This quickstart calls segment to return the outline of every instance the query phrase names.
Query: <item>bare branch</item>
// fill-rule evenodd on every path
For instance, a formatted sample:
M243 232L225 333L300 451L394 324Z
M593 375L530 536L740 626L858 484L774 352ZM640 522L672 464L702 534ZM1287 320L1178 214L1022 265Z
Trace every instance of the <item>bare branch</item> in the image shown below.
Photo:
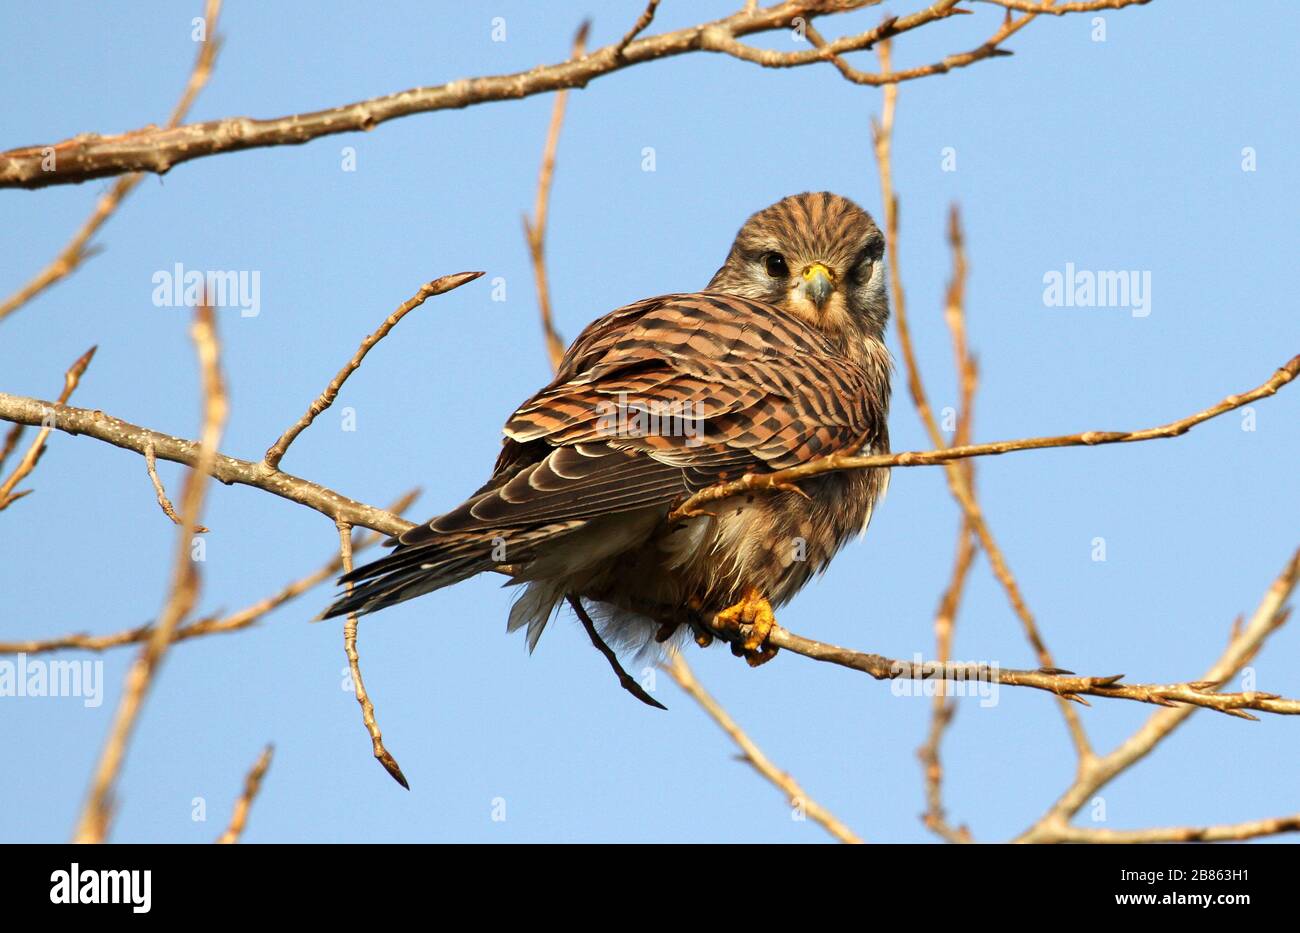
M1072 0L1072 2L1055 2L1055 0L977 0L1010 10L1038 14L1046 14L1060 16L1072 13L1116 10L1131 6L1148 4L1151 0Z
M273 745L268 744L246 777L243 792L236 802L229 826L216 841L217 844L233 844L238 842L245 827L252 803L259 791L262 781L270 766L274 749Z
M1138 442L1180 436L1199 424L1275 393L1300 375L1300 354L1286 363L1261 385L1244 393L1231 395L1214 405L1179 420L1155 427L1129 431L1087 431L1075 434L1031 438L954 446L927 451L913 451L879 455L859 456L831 455L791 468L766 474L749 474L738 480L704 489L679 504L669 516L674 519L687 518L705 504L774 487L830 472L885 467L910 467L939 465L974 457L990 456L1019 451ZM0 420L26 420L9 418L7 396L0 392Z
M198 572L190 556L190 544L203 505L208 479L212 472L228 411L228 402L220 370L220 352L212 307L205 305L197 309L192 333L200 361L204 399L202 439L197 449L195 468L187 478L182 495L182 513L184 522L177 535L170 593L153 633L128 672L123 693L104 748L92 779L91 786L73 841L95 843L106 838L113 790L138 714L155 675L173 639L173 633L195 604L199 587Z
M157 502L164 513L174 524L179 525L183 524L182 520L176 512L170 500L167 496L163 485L156 468L156 455L153 447L150 443L146 448L145 455L147 472L155 491ZM195 533L205 533L210 530L206 527L198 524L195 529Z
M1067 843L1116 844L1145 844L1178 842L1185 843L1200 842L1204 843L1238 841L1300 831L1300 813L1287 816L1232 824L1223 824L1199 827L1161 827L1138 830L1112 830L1069 826L1061 830L1052 841Z
M679 652L672 652L665 669L679 686L691 696L714 720L742 751L744 761L749 764L761 775L784 793L793 807L798 807L810 818L821 825L842 843L860 844L864 841L830 812L811 798L791 775L778 768L758 747L713 697L704 690Z
M365 688L359 664L359 654L356 646L357 642L358 616L353 612L347 617L344 627L345 652L348 660L356 698L362 710L363 723L371 739L374 756L389 774L404 788L409 790L410 786L395 758L389 753L384 744L382 734L376 719L373 704ZM338 521L342 567L345 573L352 571L352 553L351 528L346 522ZM349 582L346 589L350 593L353 587Z
M424 303L428 298L448 292L482 276L482 271L446 275L425 284L409 299L397 308L371 335L364 339L354 356L338 372L318 398L312 402L306 413L279 438L266 452L263 461L267 470L276 470L291 443L313 422L316 417L332 405L344 383L360 365L374 345L384 338L407 313Z
M567 89L556 92L543 151L532 220L523 217L523 227L532 265L538 297L539 312L547 354L553 371L558 369L565 353L565 342L554 326L545 258L545 242L550 194L553 179L558 141L564 118L568 94ZM585 20L576 32L570 57L576 60L583 55L590 24Z
M101 411L62 406L46 401L0 393L0 420L38 426L47 412L54 415L56 429L74 435L84 435L142 455L152 444L158 458L195 468L200 447L197 442L154 431L110 416ZM268 470L261 461L255 462L217 455L210 474L221 483L248 485L311 508L333 519L342 518L352 525L396 535L412 527L412 523L381 509L348 498L326 487L278 470Z
M892 181L891 150L894 116L898 91L896 84L884 89L881 120L871 125L884 211L891 296L897 331L906 367L909 393L931 441L936 448L944 446L945 442L928 400L913 346L907 314L899 256L898 198ZM972 474L953 462L944 467L950 491L963 510L966 519L988 557L991 569L1003 587L1041 666L1049 669L1056 666L1008 563L984 516L971 484ZM1076 711L1064 702L1059 707L1080 758L1086 758L1092 754L1088 738ZM950 216L949 238L954 250L955 262L964 268L964 258L959 229ZM891 67L891 45L886 39L877 48L882 70L889 71ZM957 297L949 287L949 305ZM954 331L954 339L964 341L964 335Z
M996 683L1003 685L1034 688L1055 694L1063 699L1086 704L1082 697L1093 696L1127 700L1163 706L1180 706L1177 711L1185 715L1197 708L1211 709L1241 718L1254 719L1246 709L1283 715L1300 715L1300 699L1286 699L1275 694L1259 692L1217 693L1216 688L1232 675L1221 678L1209 676L1197 681L1168 684L1121 684L1122 675L1098 676L1079 676L1059 670L1028 670L1001 668L987 664L958 664L933 661L912 662L853 650L805 638L776 625L768 638L773 645L810 658L866 673L878 680L919 680Z
M960 387L959 413L952 443L959 444L969 443L972 432L974 398L977 386L977 370L966 341L964 294L967 268L958 210L954 204L949 216L949 237L953 269L946 293L944 316L952 337L955 367ZM964 843L972 841L966 826L953 827L948 821L943 802L941 744L955 713L955 707L948 699L944 681L936 684L932 707L931 724L925 742L918 751L924 774L927 806L922 818L927 828L949 842ZM957 550L949 582L941 598L935 617L936 659L941 662L950 662L956 617L976 551L976 536L969 518L963 514L958 533ZM966 460L961 465L966 483L974 495L974 460Z
M54 284L72 274L84 261L97 253L100 248L88 245L91 239L144 177L140 172L118 178L107 194L99 199L93 212L59 255L33 279L0 304L0 321ZM167 123L167 128L175 128L184 119L198 94L210 77L220 45L216 30L222 0L207 0L204 12L208 39L201 44L187 84ZM46 156L42 150L41 164L44 169ZM57 166L57 150L52 155Z
M1068 822L1102 787L1146 756L1193 713L1200 704L1158 710L1133 735L1104 757L1082 764L1074 782L1041 818L1016 840L1023 842L1073 841L1064 838L1074 831ZM1209 691L1231 679L1254 657L1266 639L1284 623L1287 617L1286 603L1300 578L1300 552L1298 548L1272 585L1246 625L1234 628L1234 634L1227 648L1198 683L1181 686ZM1271 712L1300 713L1300 701L1274 699L1272 694L1233 694L1218 696L1252 697L1256 701L1235 707L1236 714L1252 718L1243 709L1260 709Z
M632 27L622 38L615 48L615 57L622 58L627 47L636 37L648 27L653 19L660 0L648 0L647 5Z
M175 166L192 159L254 148L300 144L331 134L370 130L382 123L405 116L524 97L576 87L626 67L673 56L702 51L721 53L766 67L787 68L832 61L839 55L872 47L879 39L899 35L964 11L956 7L958 0L943 0L859 34L843 37L805 51L783 52L756 48L737 41L743 36L790 28L794 20L842 13L877 4L878 0L790 0L767 8L744 9L725 18L679 30L609 45L581 58L513 74L462 79L434 87L415 88L330 109L263 120L235 117L164 129L151 127L116 135L85 134L51 145L25 147L0 153L0 187L36 188L131 172L165 173ZM1005 25L983 46L919 68L858 78L861 84L888 84L944 73L1003 53L995 44L1025 23L1021 20L1009 31ZM44 171L41 163L51 148L57 157L55 170Z

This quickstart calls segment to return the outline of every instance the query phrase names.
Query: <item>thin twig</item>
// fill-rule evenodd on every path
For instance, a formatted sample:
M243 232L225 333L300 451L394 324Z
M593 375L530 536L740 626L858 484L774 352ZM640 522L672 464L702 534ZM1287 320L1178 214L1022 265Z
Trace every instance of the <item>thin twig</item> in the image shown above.
M567 103L568 90L560 90L555 94L549 126L544 145L532 218L523 217L523 226L537 290L539 313L547 354L553 370L558 370L565 353L565 343L555 327L550 299L545 254L545 243L550 195L553 180L557 148ZM590 21L583 21L576 33L572 45L571 58L578 59L583 55L590 25Z
M0 484L0 510L4 509L13 502L29 494L31 489L15 493L14 488L34 470L45 449L46 443L52 428L43 424L37 436L11 475ZM93 346L79 357L65 373L64 386L58 398L57 405L64 405L75 389L98 348ZM10 438L15 446L19 435L17 430L11 430L5 443L8 449ZM7 448L0 457L0 464L8 456Z
M365 688L361 673L357 643L358 617L354 612L347 617L344 627L344 642L356 698L362 710L363 723L371 739L374 756L389 774L404 788L409 790L410 786L395 758L389 753L384 744L382 734L375 716L374 706ZM353 569L352 556L351 526L339 520L340 553L343 570L346 574ZM349 594L353 586L350 582L346 587Z
M182 520L175 510L170 500L167 496L163 485L156 468L156 456L152 443L146 447L145 454L146 466L148 474L155 491L157 502L166 516L176 525L182 525ZM210 529L199 524L195 529L195 533L207 533Z
M1192 843L1230 842L1300 831L1300 813L1287 816L1237 823L1195 827L1160 827L1136 830L1114 830L1068 826L1058 831L1051 841L1062 843L1115 844Z
M636 21L615 47L615 56L621 59L627 46L642 32L649 26L653 19L660 0L648 0L647 5Z
M262 781L270 766L274 749L273 745L268 744L246 776L243 792L236 802L229 826L216 841L217 844L233 844L238 842L245 828L251 806L260 789Z
M647 693L636 680L631 677L622 666L615 653L601 637L593 621L582 605L579 597L573 594L568 594L567 599L584 627L593 644L607 660L623 688L643 703L662 710L668 710L665 706Z
M100 251L99 247L87 245L92 238L145 176L141 172L120 177L105 195L100 198L94 211L56 258L32 280L0 304L0 321L54 284L70 275L86 260ZM186 86L166 125L168 129L178 126L187 114L199 92L209 79L221 43L215 32L222 0L207 0L204 13L207 39L201 44ZM52 154L57 169L57 149ZM42 156L42 169L46 159Z
M830 812L810 797L793 777L776 766L758 747L713 697L700 684L680 653L673 651L665 669L679 686L691 696L714 720L741 750L746 763L785 794L792 806L798 808L810 818L821 825L842 843L860 844L864 841Z
M345 381L357 370L373 346L383 339L407 313L424 303L428 298L448 292L482 276L482 271L446 275L425 284L410 298L389 315L376 331L364 339L351 360L342 367L323 391L311 404L305 414L280 437L265 453L263 461L268 472L277 470L280 462L291 444L320 414L332 405Z
M177 535L170 592L154 630L128 672L122 695L104 748L92 778L91 787L74 836L76 842L102 842L106 836L114 788L141 706L177 628L197 601L199 586L198 571L189 554L194 531L197 524L228 412L228 402L220 370L220 350L212 308L206 304L197 308L192 333L199 357L203 391L203 426L194 469L186 479L181 499L183 524Z
M949 216L949 241L952 257L952 273L946 293L944 315L952 337L955 368L960 388L958 418L952 444L968 444L972 433L974 396L977 388L977 368L969 352L966 338L964 297L967 268L958 212L954 204ZM944 682L938 682L934 694L930 729L925 742L918 751L924 774L927 806L922 818L927 828L948 841L962 843L972 841L966 826L953 827L948 821L943 803L941 744L957 708L948 698ZM957 550L949 583L942 596L935 618L936 661L951 661L954 628L957 614L976 552L976 537L968 517L963 514L958 533ZM966 482L974 495L974 459L961 462Z

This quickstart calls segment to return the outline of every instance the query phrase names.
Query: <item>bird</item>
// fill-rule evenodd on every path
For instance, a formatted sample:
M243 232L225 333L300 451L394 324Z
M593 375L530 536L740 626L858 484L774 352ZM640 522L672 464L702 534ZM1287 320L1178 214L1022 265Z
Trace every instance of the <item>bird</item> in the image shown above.
M869 214L849 199L829 192L806 192L786 197L752 215L741 227L723 263L703 290L648 298L614 310L588 325L569 347L552 381L517 408L505 423L501 450L488 481L460 505L389 540L391 552L340 577L349 588L320 617L368 614L492 570L520 589L509 613L508 631L525 630L529 652L566 599L590 608L603 639L626 650L651 653L692 634L704 646L718 636L755 667L777 654L768 640L776 614L849 540L864 532L889 482L886 467L826 472L768 490L747 492L677 516L673 510L698 491L751 474L767 474L827 456L889 453L888 416L893 361L883 339L890 311L883 262L885 237Z

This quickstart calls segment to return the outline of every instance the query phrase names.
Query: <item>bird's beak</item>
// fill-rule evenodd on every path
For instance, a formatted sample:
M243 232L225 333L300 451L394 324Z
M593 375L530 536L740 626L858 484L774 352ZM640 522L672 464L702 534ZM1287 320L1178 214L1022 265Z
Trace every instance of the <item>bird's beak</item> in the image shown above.
M816 307L820 310L834 289L834 278L832 273L823 263L817 262L806 267L802 274L804 281L804 292Z

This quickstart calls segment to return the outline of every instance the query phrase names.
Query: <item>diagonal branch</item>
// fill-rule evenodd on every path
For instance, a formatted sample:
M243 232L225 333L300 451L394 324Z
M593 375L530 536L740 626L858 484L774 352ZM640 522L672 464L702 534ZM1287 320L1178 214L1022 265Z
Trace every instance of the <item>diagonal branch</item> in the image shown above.
M236 802L229 826L215 842L219 844L233 844L238 842L245 828L252 803L260 791L261 783L270 766L274 749L273 745L268 744L246 777L243 792Z
M568 90L561 90L556 93L543 151L532 219L523 217L523 228L533 270L538 299L538 305L545 346L552 369L557 371L565 354L565 343L555 327L550 299L545 253L545 243L550 196L554 173L556 154L567 103ZM583 54L591 22L586 21L578 29L573 40L572 59L579 59Z
M446 293L482 276L484 272L463 272L443 276L425 284L411 298L401 305L369 336L365 338L351 360L342 367L318 398L312 402L306 413L279 438L267 451L263 459L266 470L275 471L288 448L298 436L313 422L316 417L332 405L345 381L357 370L373 346L383 339L406 314L423 304L428 298Z
M806 815L821 825L841 843L859 844L864 841L830 812L811 798L791 775L777 767L748 736L717 701L700 685L692 670L678 652L673 651L665 669L679 686L705 710L741 750L744 761L752 766L759 774L785 793L792 806L800 807Z
M1022 842L1072 841L1066 838L1075 831L1068 822L1103 786L1147 756L1162 741L1196 711L1197 704L1160 710L1153 714L1142 727L1110 753L1082 766L1073 783L1040 819L1016 840ZM1182 685L1210 690L1234 677L1257 653L1267 638L1283 624L1287 617L1286 602L1300 579L1300 552L1298 548L1275 580L1246 625L1235 630L1227 648L1198 684ZM1272 712L1300 713L1300 701L1265 699L1261 702L1235 707L1238 714L1245 709L1261 709ZM1227 696L1247 697L1251 694L1236 694ZM1273 695L1254 695L1267 698Z
M31 489L15 493L14 488L34 470L44 451L52 427L42 423L41 430L12 474L0 484L0 510L4 509L15 501L30 493ZM77 386L97 349L94 345L79 357L65 373L64 386L57 400L58 405L64 405ZM16 447L22 425L15 425L6 438L6 448L10 448L9 439ZM0 463L5 458L0 456Z

